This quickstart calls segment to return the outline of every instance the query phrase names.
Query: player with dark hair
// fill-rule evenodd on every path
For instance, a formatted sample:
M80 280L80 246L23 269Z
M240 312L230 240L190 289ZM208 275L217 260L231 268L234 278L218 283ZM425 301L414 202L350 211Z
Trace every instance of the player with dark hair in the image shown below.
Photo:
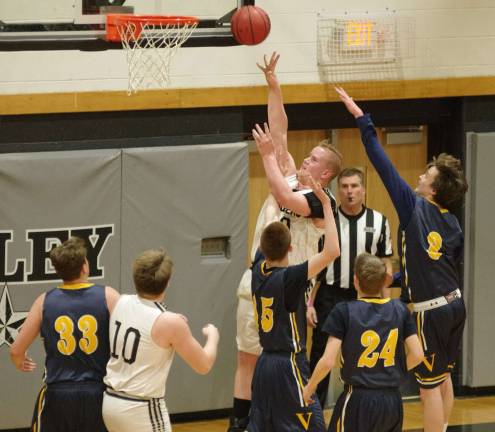
M110 353L108 333L109 316L119 297L119 293L109 286L96 285L88 281L89 265L86 256L87 250L83 239L72 237L50 252L51 261L57 273L63 280L63 284L39 296L33 304L18 336L11 347L11 358L17 369L26 372L34 371L36 364L28 356L26 351L40 333L46 353L44 385L39 395L35 407L32 426L32 431L69 432L105 432L101 409L104 389L103 379Z
M111 356L104 381L107 386L103 402L103 417L109 432L161 431L170 432L171 428L165 397L166 382L175 351L198 373L207 374L212 367L216 358L219 335L217 328L211 324L207 324L202 330L207 339L204 347L194 338L184 316L167 311L162 304L172 273L173 264L168 254L162 249L154 249L142 252L135 260L133 266L133 277L137 295L122 295L116 305L110 321Z
M308 280L318 274L329 262L337 257L339 253L337 233L329 198L318 183L310 180L313 191L322 204L325 218L325 243L322 251L301 264L289 266L289 251L291 247L291 234L286 225L280 222L273 222L264 229L260 242L260 250L257 254L253 265L252 284L252 293L260 341L263 351L257 362L253 379L252 405L247 430L253 432L308 430L313 431L324 431L324 421L320 403L309 405L302 399L302 390L308 377L309 367L305 351L305 293ZM270 146L269 141L263 143L260 135L256 132L255 137L260 151L269 151L263 146ZM263 134L269 138L269 132L267 126Z
M449 211L462 200L468 186L459 160L447 154L441 154L427 165L425 172L420 176L417 187L414 191L401 177L378 142L375 129L369 114L365 114L343 89L335 88L348 110L356 119L367 154L382 180L399 215L399 244L402 287L412 303L417 329L425 354L423 362L414 372L420 387L420 393L424 411L424 426L426 432L441 432L446 430L454 399L451 375L460 346L466 315L464 302L461 297L459 267L463 252L463 233L455 216Z
M333 308L322 329L329 335L325 351L316 366L304 390L304 398L307 403L312 403L312 396L318 384L336 364L339 351L341 351L342 367L341 374L345 387L335 406L328 431L402 432L403 415L402 402L399 387L406 374L406 368L410 370L422 361L423 353L412 318L406 306L400 301L381 297L381 292L387 275L386 266L380 258L367 253L362 253L355 259L354 285L358 292L358 299L348 302L340 302ZM404 345L408 351L405 357Z

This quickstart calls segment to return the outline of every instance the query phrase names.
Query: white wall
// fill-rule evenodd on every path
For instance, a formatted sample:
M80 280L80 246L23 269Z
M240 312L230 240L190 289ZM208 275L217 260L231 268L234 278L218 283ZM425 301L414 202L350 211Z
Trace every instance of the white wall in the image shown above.
M185 48L180 50L173 61L171 87L178 88L261 85L265 81L254 64L265 54L277 49L282 55L279 65L279 77L282 83L287 84L320 82L316 58L316 19L319 12L334 14L361 14L367 12L373 14L390 12L400 17L411 17L415 22L415 46L414 57L403 60L399 77L406 79L482 76L495 75L495 0L346 0L258 0L255 2L269 13L272 24L271 34L264 43L254 47L241 46L208 48ZM0 52L0 94L108 90L127 90L127 68L123 54L119 49L100 52L62 51L42 52Z

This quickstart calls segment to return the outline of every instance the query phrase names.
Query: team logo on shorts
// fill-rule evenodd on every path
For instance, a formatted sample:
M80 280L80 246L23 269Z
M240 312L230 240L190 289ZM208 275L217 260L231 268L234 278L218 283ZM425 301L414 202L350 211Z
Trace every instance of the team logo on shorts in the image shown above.
M312 412L308 412L306 413L296 413L296 415L302 425L304 429L304 430L308 430L310 422L311 417L313 413Z

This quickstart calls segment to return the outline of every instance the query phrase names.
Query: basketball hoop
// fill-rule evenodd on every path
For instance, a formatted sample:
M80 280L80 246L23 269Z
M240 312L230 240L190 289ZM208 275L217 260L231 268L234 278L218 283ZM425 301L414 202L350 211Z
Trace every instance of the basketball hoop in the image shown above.
M171 60L177 50L189 37L198 24L198 18L186 16L165 16L155 15L141 16L126 14L108 14L106 20L106 40L112 42L121 42L126 55L129 79L128 95L139 90L158 87L163 88L169 84L169 72Z

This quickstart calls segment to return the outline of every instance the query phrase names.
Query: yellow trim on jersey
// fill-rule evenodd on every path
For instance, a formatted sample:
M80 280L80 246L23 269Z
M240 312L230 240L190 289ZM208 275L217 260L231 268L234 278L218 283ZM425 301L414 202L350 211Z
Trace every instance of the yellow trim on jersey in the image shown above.
M271 271L266 271L266 260L262 262L260 266L260 269L263 276L267 276L271 274L273 272Z
M363 301L369 303L384 304L388 303L391 299L389 298L358 298L359 301Z
M418 382L424 385L432 385L440 383L446 380L447 378L449 373L445 373L435 377L429 378L424 378L420 376L416 371L415 375Z
M427 201L437 207L441 213L447 213L450 211L442 207L437 203L432 200L425 198Z
M290 319L293 331L293 333L295 336L295 340L294 340L296 347L295 347L297 351L295 352L299 352L301 351L300 338L297 325L296 317L296 313L292 312L291 314L290 312Z
M423 339L422 328L421 317L421 313L419 312L417 312L416 316L417 334L421 344L422 348L425 349L425 344Z
M297 383L298 384L300 388L300 392L298 393L302 394L303 392L304 386L301 374L297 365L296 359L295 357L295 353L291 353L291 361L293 365L294 370L296 371L296 375ZM304 407L308 406L303 397L302 399L303 405Z
M37 409L36 420L33 425L33 432L40 432L41 428L40 421L41 413L43 409L46 390L46 386L41 389L38 400Z
M346 396L342 410L340 419L338 420L341 420L341 431L344 432L345 422L345 417L347 406L353 391L353 389L352 385L349 385L348 391Z
M430 381L434 381L438 379L447 377L448 373L444 373L440 375L434 377L428 378L424 378L419 375L419 373L415 372L415 375L422 380L426 382Z
M58 288L62 289L73 290L88 288L94 285L93 283L84 283L66 284L65 283L63 284L58 286Z
M406 234L404 230L402 230L401 244L402 250L402 264L404 275L404 284L409 290L408 285L408 275L406 263L406 242L405 240Z

